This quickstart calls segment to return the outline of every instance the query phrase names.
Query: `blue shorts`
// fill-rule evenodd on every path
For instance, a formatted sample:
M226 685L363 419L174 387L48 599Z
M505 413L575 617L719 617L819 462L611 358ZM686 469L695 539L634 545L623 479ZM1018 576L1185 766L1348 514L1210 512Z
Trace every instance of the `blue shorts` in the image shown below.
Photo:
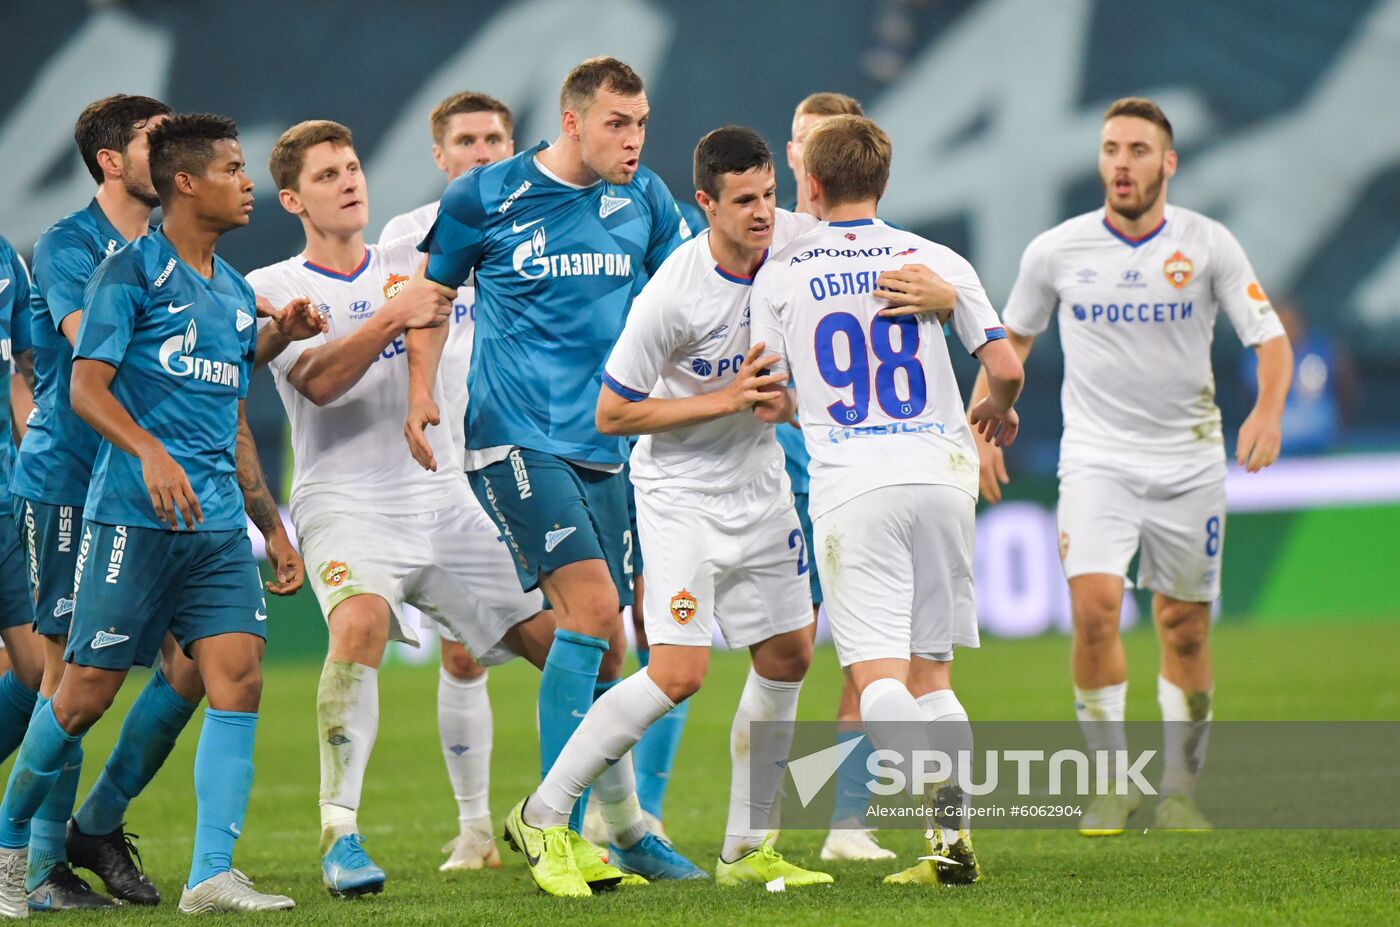
M28 587L33 614L32 621L37 632L51 637L68 635L74 606L74 576L80 544L83 510L79 507L44 503L16 497L16 519L23 536Z
M582 467L548 453L517 447L503 460L469 473L471 485L484 510L492 519L508 543L522 589L528 591L538 587L540 575L581 560L602 559L606 562L623 607L633 602L631 586L635 537L629 526L625 475Z
M259 575L246 530L173 532L157 529L99 524L85 519L75 582L77 596L65 660L79 665L123 670L137 664L149 666L157 660L165 633L171 633L187 655L194 641L221 634L248 633L264 639L267 613Z
M817 563L819 559L815 552L813 537L813 525L808 509L809 493L793 493L794 505L806 542L808 552L809 574L813 606L821 605L823 598L818 573Z
M630 479L630 464L624 465L623 474L625 480L627 505L629 524L634 547L633 568L633 577L643 577L644 568L643 553L639 541L639 534L637 524L637 513L635 501L635 490Z
M21 551L19 531L15 519L0 512L0 629L30 624L34 621L33 601L30 595L25 574L25 559Z

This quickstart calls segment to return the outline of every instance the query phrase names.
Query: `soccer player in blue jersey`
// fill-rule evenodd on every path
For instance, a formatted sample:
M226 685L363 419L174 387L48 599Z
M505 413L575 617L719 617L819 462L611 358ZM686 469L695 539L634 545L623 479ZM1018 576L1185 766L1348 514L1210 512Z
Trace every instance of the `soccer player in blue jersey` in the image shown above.
M251 188L232 121L215 115L170 117L149 134L151 178L166 216L163 227L131 243L104 262L85 289L72 376L72 408L102 436L85 508L66 672L52 700L36 710L0 806L0 902L5 913L25 914L23 877L29 819L87 729L106 712L132 665L152 663L168 631L195 663L208 698L195 764L197 820L192 867L179 908L186 913L292 908L292 899L258 892L230 864L249 796L267 611L245 526L244 509L274 546L290 547L261 471L242 411L256 346L255 295L242 277L213 253L220 235L247 223L252 210ZM278 578L299 587L302 564L294 557L295 572Z
M553 144L542 143L509 159L471 171L451 183L422 247L428 254L421 284L441 287L448 297L473 272L477 285L477 323L466 420L467 466L474 491L508 542L523 589L542 588L554 610L559 629L543 672L538 702L542 771L547 771L593 701L604 654L619 626L621 605L630 604L633 538L628 526L624 479L625 438L601 436L593 423L602 367L639 285L689 234L661 178L638 163L650 110L642 80L630 67L611 57L582 62L566 77L561 93L561 133ZM617 763L594 787L617 848L611 861L647 876L692 875L695 867L650 833L635 798L630 761ZM440 418L431 396L445 330L409 333L410 391L406 436L417 460L431 469L437 465L422 430ZM577 855L586 872L595 865L588 845L576 838ZM576 808L571 833L577 837L582 808Z

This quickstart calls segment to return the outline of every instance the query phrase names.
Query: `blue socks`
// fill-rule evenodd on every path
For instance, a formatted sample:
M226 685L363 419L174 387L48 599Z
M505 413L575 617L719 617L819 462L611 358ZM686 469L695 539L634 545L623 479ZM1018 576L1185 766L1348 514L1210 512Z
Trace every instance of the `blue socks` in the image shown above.
M117 742L100 776L74 817L78 828L85 834L100 835L112 832L122 825L128 805L152 780L173 748L180 734L191 718L197 706L181 697L169 684L161 671L157 668L132 705L125 719Z
M10 670L0 677L0 762L7 758L22 742L35 709L37 693L24 687Z
M849 827L852 821L860 822L858 826L865 827L865 817L870 801L870 794L865 784L870 778L867 768L867 762L874 748L868 735L846 758L838 768L836 776L837 781L835 801L831 821L833 827L843 824ZM858 729L838 733L837 743L845 743L863 735Z
M26 881L26 891L32 891L41 884L55 865L66 861L66 833L68 820L72 813L81 774L83 751L81 742L75 742L69 749L61 769L32 818ZM46 706L50 701L41 696L39 700Z
M541 761L541 779L547 774L591 705L602 657L609 645L607 640L558 628L541 675L538 703ZM570 819L570 828L581 833L583 802L578 802Z
M30 822L64 769L65 762L83 735L69 735L56 721L51 704L45 700L35 711L11 772L0 807L0 847L11 849L26 848L30 841Z
M187 887L191 888L222 872L231 869L234 844L242 829L253 781L253 749L258 713L224 711L206 708L194 764L194 773L197 804L197 820L193 857Z
M685 700L651 725L632 750L638 798L643 810L662 821L662 806L688 713L689 700ZM637 654L641 667L645 668L649 660L649 649L638 649Z

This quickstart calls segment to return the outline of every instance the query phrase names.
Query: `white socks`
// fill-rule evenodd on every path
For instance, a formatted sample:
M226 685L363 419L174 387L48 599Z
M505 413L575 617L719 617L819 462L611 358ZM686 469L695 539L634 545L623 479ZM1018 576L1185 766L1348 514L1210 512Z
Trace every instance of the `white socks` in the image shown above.
M761 845L768 835L774 806L783 782L784 768L778 761L786 761L791 745L793 730L790 723L796 720L798 697L803 683L770 680L760 676L751 666L731 728L731 787L728 817L721 858L731 863ZM790 722L784 726L766 729L760 745L764 758L752 759L753 745L750 725L756 722Z
M1204 764L1212 716L1213 688L1203 692L1188 693L1159 675L1158 680L1158 699L1164 724L1164 768L1160 791L1162 795L1194 795L1198 776Z
M493 740L493 717L487 687L487 673L471 680L459 680L441 668L437 698L438 724L443 754L459 811L459 825L463 830L470 821L489 817L490 758Z
M633 763L630 751L602 772L592 785L591 800L598 803L600 812L608 829L612 844L621 848L631 847L645 836L649 829L636 793L636 784Z
M676 706L650 678L643 669L623 680L594 702L537 790L527 803L524 816L532 826L547 827L564 825L576 801L588 786L597 782L610 765L618 766L649 726ZM615 800L618 792L633 779L629 760L622 781L613 780L614 791L609 792L609 783L602 783L603 791ZM620 826L628 826L622 819L626 809L617 809L617 801L613 803ZM604 816L610 813L605 803ZM624 840L626 834L614 834Z
M967 713L951 689L931 691L916 700L929 727L929 738L933 748L947 754L953 760L952 783L959 783L962 764L965 757L970 769L973 745L973 733ZM967 813L971 798L964 792L962 800L963 812L960 819L942 820L944 836L949 843L956 842L959 829L969 829L970 817Z
M317 692L317 724L321 772L320 783L320 801L323 836L332 840L357 831L356 812L361 796L365 770L377 735L378 714L377 669L352 662L327 660L323 668Z
M1116 760L1119 751L1126 751L1127 747L1124 722L1127 686L1125 682L1090 690L1075 688L1075 707L1080 726L1091 755L1100 750L1109 752L1110 765L1121 788L1126 779L1126 769L1119 769Z

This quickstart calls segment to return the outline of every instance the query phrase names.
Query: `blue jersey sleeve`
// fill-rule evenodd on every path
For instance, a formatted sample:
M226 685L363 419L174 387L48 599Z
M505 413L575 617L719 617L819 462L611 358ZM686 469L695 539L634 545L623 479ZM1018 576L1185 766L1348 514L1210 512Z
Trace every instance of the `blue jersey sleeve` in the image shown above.
M27 268L20 256L11 250L9 273L10 285L14 290L10 323L12 354L32 350L31 319L31 284Z
M83 293L84 311L74 352L74 357L103 361L115 367L120 365L130 343L138 314L146 299L146 280L142 268L139 253L132 245L101 263Z
M487 217L481 198L477 172L472 172L452 182L441 200L438 216L420 244L419 249L428 253L427 277L434 282L457 289L465 282L480 260L485 248L485 229Z
M648 275L654 275L666 258L691 235L669 190L659 176L652 175L646 190L653 218L652 229L644 262Z
M238 393L239 399L243 400L247 398L254 370L257 345L257 335L258 327L255 323L247 328L247 343L241 364L241 368ZM250 284L245 279L239 278L250 307L256 307L256 295Z
M85 288L97 268L99 259L71 230L63 229L44 235L36 245L34 256L34 281L41 292L55 328L61 330L62 320L74 311L82 311Z

